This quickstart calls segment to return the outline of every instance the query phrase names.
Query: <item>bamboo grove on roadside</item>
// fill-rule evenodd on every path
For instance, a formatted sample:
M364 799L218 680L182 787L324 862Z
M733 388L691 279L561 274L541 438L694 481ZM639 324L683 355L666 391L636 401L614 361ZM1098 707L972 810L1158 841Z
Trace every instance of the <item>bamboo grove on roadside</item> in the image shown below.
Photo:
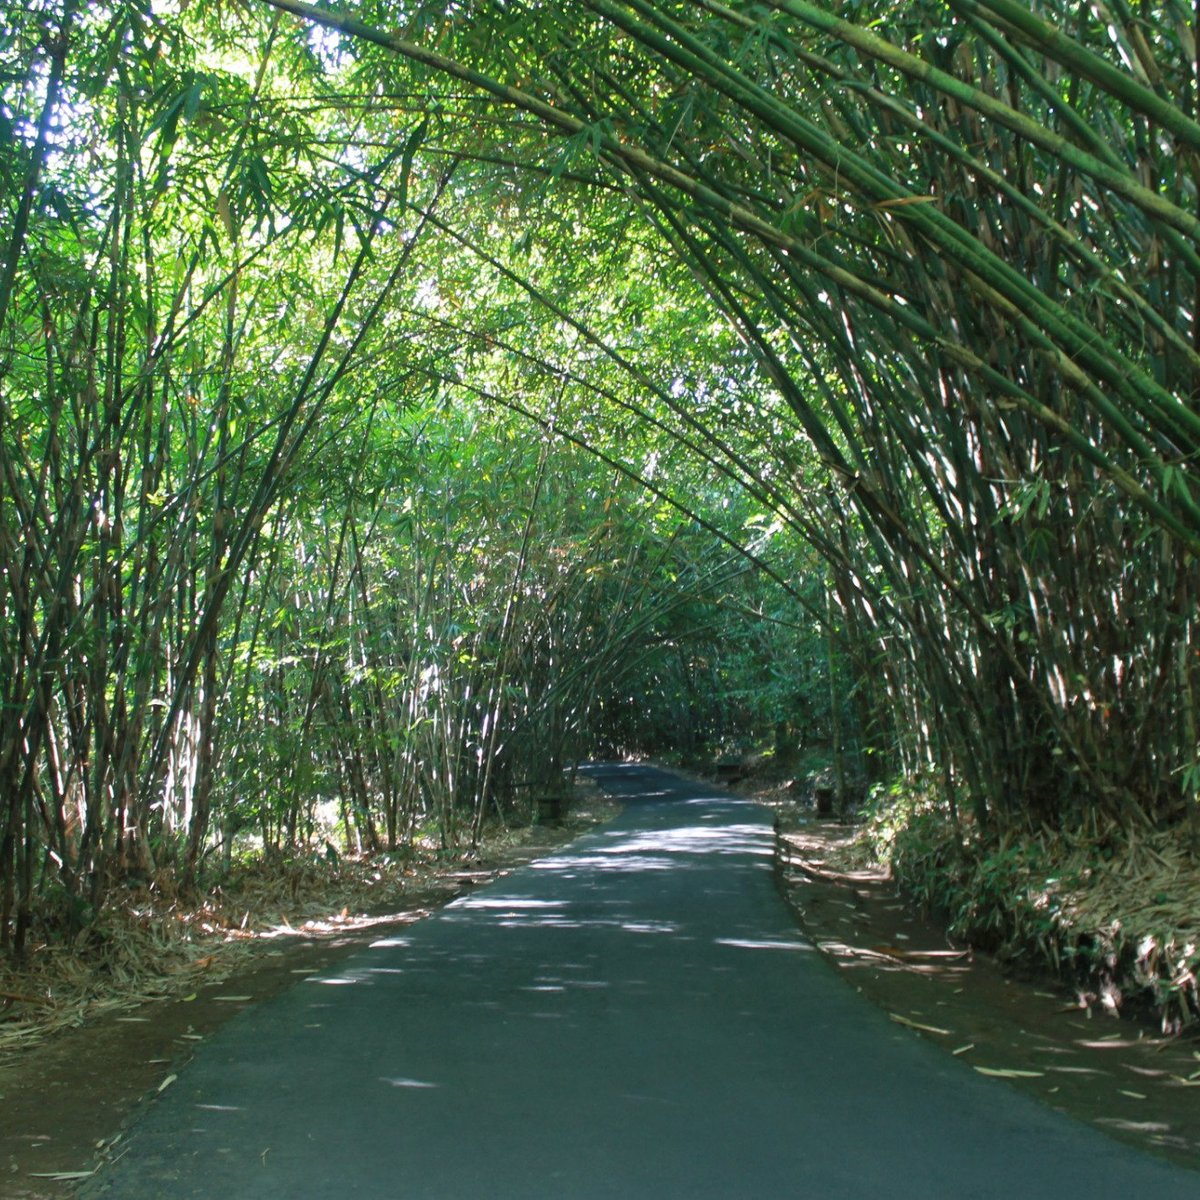
M951 809L963 794L980 822L1056 822L1098 813L1122 822L1174 822L1195 805L1194 631L1196 310L1197 89L1194 16L1185 6L976 3L842 6L838 14L797 2L744 6L593 2L562 6L557 17L533 6L500 4L442 24L437 46L292 0L274 4L478 90L496 108L523 114L514 167L536 159L619 182L741 335L793 416L769 441L767 455L792 468L798 439L820 462L771 485L780 514L825 559L859 666L883 670L904 770L934 770ZM701 420L700 439L720 447L719 425Z
M0 167L5 217L0 299L0 940L19 951L35 921L77 929L122 877L195 884L206 863L249 830L267 851L303 842L321 798L364 848L395 847L431 822L452 842L589 748L640 748L627 703L643 695L655 749L758 681L771 702L748 721L796 720L830 682L874 778L924 777L947 815L990 831L1051 825L1181 826L1196 815L1197 710L1195 446L1200 430L1200 79L1195 12L1181 3L948 0L899 4L626 0L310 5L294 0L252 0L204 11L145 0L46 0L12 15L0 37ZM746 648L733 675L712 666L733 643ZM757 628L808 630L760 646Z

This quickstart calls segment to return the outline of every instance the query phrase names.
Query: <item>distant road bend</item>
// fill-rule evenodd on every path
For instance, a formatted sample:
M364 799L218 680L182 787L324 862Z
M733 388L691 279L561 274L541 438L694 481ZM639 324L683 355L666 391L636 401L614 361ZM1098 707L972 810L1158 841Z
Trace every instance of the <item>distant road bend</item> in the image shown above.
M362 1200L727 1200L731 1198L1093 1200L1200 1196L1200 1175L1160 1162L1053 1112L916 1038L856 995L800 934L773 884L771 819L759 806L654 768L598 764L590 774L628 805L618 820L352 957L335 974L310 978L226 1024L134 1124L123 1155L82 1190L85 1197L109 1200L297 1200L352 1197Z

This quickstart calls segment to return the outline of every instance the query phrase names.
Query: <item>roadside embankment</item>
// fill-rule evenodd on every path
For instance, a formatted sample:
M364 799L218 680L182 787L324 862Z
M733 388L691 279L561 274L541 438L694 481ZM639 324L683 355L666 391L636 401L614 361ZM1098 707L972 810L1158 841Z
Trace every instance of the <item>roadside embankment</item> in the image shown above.
M1193 1025L1181 1034L1167 1034L1143 1020L1119 1019L1093 992L1053 981L1049 972L1018 979L1011 967L940 924L925 920L912 900L901 893L890 871L867 858L857 829L776 802L780 817L776 851L781 887L809 936L855 987L887 1011L894 1021L937 1043L981 1073L1001 1077L1060 1110L1192 1168L1200 1167L1200 1040Z

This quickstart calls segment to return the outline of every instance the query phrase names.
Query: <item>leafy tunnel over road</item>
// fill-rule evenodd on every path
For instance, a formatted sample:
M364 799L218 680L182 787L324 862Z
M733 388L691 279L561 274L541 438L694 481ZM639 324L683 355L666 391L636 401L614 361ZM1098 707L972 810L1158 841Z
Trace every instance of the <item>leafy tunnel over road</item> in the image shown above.
M829 765L843 797L877 784L918 793L932 887L954 886L946 855L977 862L1047 827L1082 845L1080 877L1114 868L1132 895L1062 936L1101 961L1107 927L1179 1025L1196 1015L1200 729L1200 488L1197 12L1182 0L958 0L726 3L715 0L330 0L253 0L232 9L159 0L42 0L7 10L0 68L0 954L19 969L40 947L106 940L105 922L138 888L195 895L228 878L234 856L403 852L421 839L474 846L488 817L528 815L568 761L623 752L707 756L769 743L799 776ZM1039 945L1041 913L1022 924L1019 880L996 890L985 920ZM1169 859L1173 877L1142 888L1142 859ZM1060 860L1055 846L1016 846L1010 860Z

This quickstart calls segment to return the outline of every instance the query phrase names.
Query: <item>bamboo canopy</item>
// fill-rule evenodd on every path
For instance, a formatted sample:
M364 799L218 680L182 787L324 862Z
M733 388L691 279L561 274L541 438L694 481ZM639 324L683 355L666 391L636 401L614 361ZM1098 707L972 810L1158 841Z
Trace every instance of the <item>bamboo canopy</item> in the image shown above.
M1042 827L1181 830L1198 819L1196 555L1200 545L1200 73L1195 12L1179 1L925 0L912 4L605 0L331 4L254 0L227 31L196 10L164 17L122 0L86 7L64 0L28 17L9 40L0 159L8 227L0 273L0 571L0 939L19 948L47 894L74 928L116 879L173 870L191 887L215 846L254 826L269 847L304 841L306 794L333 793L366 845L395 846L434 818L444 838L472 837L523 775L627 735L629 695L696 694L721 655L713 617L754 564L796 605L777 624L810 622L839 731L842 696L867 775L924 779L935 810L992 838ZM489 451L466 416L432 430L445 399L536 431L537 446ZM497 489L485 504L461 470Z

